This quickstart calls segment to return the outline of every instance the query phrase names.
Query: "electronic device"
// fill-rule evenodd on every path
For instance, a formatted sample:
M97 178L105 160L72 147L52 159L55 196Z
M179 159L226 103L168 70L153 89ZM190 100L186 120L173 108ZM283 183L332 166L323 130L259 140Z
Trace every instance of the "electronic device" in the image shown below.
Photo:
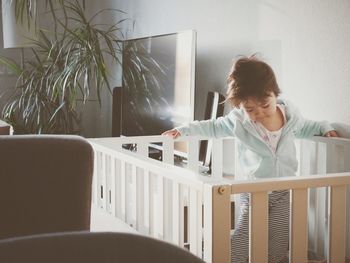
M112 136L137 136L158 135L165 131L180 125L194 120L195 69L196 49L196 32L191 30L171 34L159 35L133 39L129 39L123 42L122 67L122 87L113 89ZM222 116L224 107L221 103L225 97L217 92L208 92L205 119L211 119ZM200 144L200 154L199 158L201 165L206 167L210 166L212 144L205 141ZM176 142L175 146L176 156L186 160L187 144Z
M218 92L208 92L205 111L205 115L204 119L207 120L211 119L215 119L221 116L223 116L224 110L224 105L225 97L221 94ZM212 145L212 141L202 141L200 145L200 150L199 159L204 167L209 167L210 171L211 159Z
M194 120L195 62L196 33L193 29L172 34L160 35L134 39L130 39L123 42L122 68L122 77L121 130L121 135L126 136L135 136L158 135L183 123Z

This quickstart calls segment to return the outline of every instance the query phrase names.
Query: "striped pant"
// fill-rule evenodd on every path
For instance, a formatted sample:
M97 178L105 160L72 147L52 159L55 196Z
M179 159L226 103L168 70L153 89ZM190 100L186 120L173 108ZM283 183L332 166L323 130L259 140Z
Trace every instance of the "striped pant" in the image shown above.
M274 191L269 194L269 206L268 221L269 227L268 262L270 263L281 263L288 262L287 254L288 256L289 234L289 223L290 205L289 190L282 191ZM248 263L249 239L249 193L240 194L240 215L233 234L231 238L231 263Z

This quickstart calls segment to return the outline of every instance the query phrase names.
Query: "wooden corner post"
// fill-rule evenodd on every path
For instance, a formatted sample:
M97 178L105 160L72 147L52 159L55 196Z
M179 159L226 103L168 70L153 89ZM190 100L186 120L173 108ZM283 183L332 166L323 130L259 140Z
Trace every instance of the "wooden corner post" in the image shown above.
M205 185L204 215L205 213L204 222L204 233L205 231L204 240L204 259L206 262L219 263L231 263L231 256L230 252L231 246L230 230L231 226L231 206L230 202L231 188L229 185Z

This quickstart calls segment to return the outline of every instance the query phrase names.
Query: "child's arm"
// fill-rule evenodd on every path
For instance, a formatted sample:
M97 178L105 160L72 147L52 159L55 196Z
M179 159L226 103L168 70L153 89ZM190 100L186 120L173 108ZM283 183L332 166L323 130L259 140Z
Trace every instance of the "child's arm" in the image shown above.
M338 137L337 133L334 129L329 123L325 121L321 121L321 122L317 121L307 120L301 117L300 123L298 128L295 133L295 136L299 138L309 138L315 135L318 136L334 137Z
M234 119L229 115L212 120L196 121L191 122L175 128L171 130L164 132L162 135L172 136L174 138L181 136L191 136L198 135L208 137L217 137L234 136Z
M316 121L305 119L302 115L299 110L294 104L289 101L283 101L285 102L292 117L292 122L294 122L294 127L293 131L296 137L299 138L309 138L316 135L316 136L337 137L338 137L338 134L329 122L325 121Z

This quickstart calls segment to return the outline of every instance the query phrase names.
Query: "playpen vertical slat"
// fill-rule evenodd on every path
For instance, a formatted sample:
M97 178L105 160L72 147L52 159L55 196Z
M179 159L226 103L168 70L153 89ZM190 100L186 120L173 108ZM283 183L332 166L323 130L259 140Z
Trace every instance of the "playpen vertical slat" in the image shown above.
M107 166L106 161L107 157L105 153L101 153L101 165L102 165L101 169L102 173L100 179L101 177L101 185L100 183L101 191L101 202L102 200L101 207L105 210L107 210L108 204L107 206L108 199L106 195L107 195L106 185L107 181Z
M163 239L164 235L164 220L163 222L164 216L164 211L163 213L164 208L164 204L163 195L164 197L163 190L163 178L161 175L157 174L155 175L156 191L156 199L154 204L155 230L155 237L158 238Z
M190 251L196 255L201 257L202 247L202 226L202 219L201 215L202 205L202 199L200 195L196 189L190 189L189 208L189 235Z
M197 215L198 215L197 219L196 230L198 243L197 244L197 256L201 258L202 258L203 242L203 223L202 225L203 217L203 212L202 214L203 208L203 199L202 192L198 191L197 192L197 208L196 206L197 211Z
M212 227L212 262L229 263L231 262L231 254L230 256L231 246L230 230L231 224L231 203L230 199L231 191L231 187L228 185L219 185L212 188Z
M343 145L336 145L335 149L336 151L336 159L337 163L336 165L337 169L336 172L344 172L345 170L345 150Z
M131 180L132 180L132 164L131 164L128 162L126 162L125 165L125 184L122 186L125 187L125 212L126 216L125 221L127 224L132 225L132 208L133 210L132 203L132 196L133 196Z
M96 202L99 208L101 208L103 204L102 203L101 194L102 196L101 187L101 183L102 163L101 165L102 159L102 152L98 152L97 155L97 170L98 168L96 179L96 196L97 202Z
M140 154L142 156L148 157L148 143L146 142L139 142L137 145L137 154Z
M116 160L114 156L111 156L111 172L110 177L111 175L110 195L110 199L111 213L113 216L117 216L116 197Z
M324 241L325 253L324 257L329 258L329 242L330 236L329 237L330 230L329 225L329 221L330 215L329 217L330 207L329 200L330 196L329 187L326 187L325 190L325 214L324 216L325 220L324 237L325 235ZM327 143L326 150L326 172L328 173L332 173L337 171L337 163L336 158L337 150L336 145L335 145L331 143Z
M166 137L163 139L165 139L163 143L163 154L162 152L163 157L163 159L162 157L163 162L170 164L174 164L174 141L170 138Z
M173 215L173 210L172 208L173 204L172 200L173 196L172 182L164 177L163 182L163 213L164 217L163 222L163 226L164 240L171 242L172 240L172 235Z
M345 163L344 170L346 172L350 172L350 142L345 145L344 146L344 159L345 157L344 162Z
M120 196L119 194L120 200L120 217L124 222L126 219L126 179L126 162L123 160L121 160L120 166L121 164L120 175Z
M307 220L308 228L307 227L309 241L308 248L311 251L316 252L318 247L318 241L320 236L322 236L322 230L320 235L318 232L318 226L324 224L324 215L318 216L319 211L324 205L322 201L320 202L318 195L319 190L323 190L316 188L308 189L308 216ZM303 140L302 143L302 153L301 151L303 165L303 171L302 175L307 176L311 174L316 174L320 164L319 155L319 146L317 142L307 140Z
M111 180L111 187L110 185L111 193L111 211L112 215L116 217L121 218L121 204L120 202L121 200L119 195L121 191L120 192L121 185L120 181L121 167L121 162L116 155L112 154L114 155L110 155L111 159L111 168L110 172ZM119 151L122 149L122 145L120 141L116 142L114 140L114 150Z
M180 245L180 232L179 228L180 224L180 209L184 209L180 207L180 184L174 181L172 184L172 227L171 229L172 233L171 238L172 236L172 242L177 245Z
M193 137L188 141L188 168L193 171L196 172L200 171L199 170L198 155L199 157L199 141L197 138Z
M98 158L98 154L97 150L94 150L94 169L92 187L92 200L95 205L97 205L98 201L98 182L97 177L98 179L98 173L99 169L98 168L98 164L97 160Z
M294 189L292 191L291 214L291 226L290 249L290 253L291 263L307 263L307 258L308 236L307 222L308 200L308 189Z
M196 226L198 221L197 206L197 195L196 190L192 189L190 189L189 208L189 236L190 250L192 253L197 255L198 251L197 250L199 240L197 240L196 230Z
M137 203L138 197L138 185L139 183L137 179L137 168L133 163L131 166L131 189L130 200L131 198L129 205L131 206L130 213L131 218L130 219L130 223L132 227L137 228L137 209L138 201Z
M300 175L302 176L311 174L310 173L310 151L310 142L306 140L301 140L300 143Z
M346 222L346 205L347 185L341 185L339 186L334 186L330 187L330 214L329 241L329 245L328 262L345 263L345 248L346 238L345 234Z
M115 174L114 172L115 183L114 187L115 191L114 197L115 209L115 216L118 218L122 218L121 213L121 160L116 157L115 158Z
M337 151L336 150L336 146L333 144L327 144L327 161L326 165L327 167L327 173L337 172L337 166L336 155Z
M149 196L148 198L149 191L148 186L149 188L148 171L143 167L137 167L136 170L137 190L136 205L137 209L136 214L136 229L144 234L149 234L149 215L148 211L149 205ZM147 158L148 156L148 142L137 142L137 153Z
M251 193L250 198L251 205L250 206L249 235L250 242L249 251L249 263L268 263L268 192L254 192L256 193Z
M136 167L136 178L137 182L136 199L136 228L139 232L143 232L143 228L144 216L145 212L144 211L144 184L144 176L145 178L144 171L145 169L141 167Z
M112 160L110 154L106 154L105 157L105 167L106 165L105 171L106 173L105 178L106 196L105 195L106 210L108 213L112 213L111 200L111 172Z
M213 244L213 207L212 208L213 202L213 189L212 185L206 184L204 184L203 193L203 203L204 207L203 220L203 235L204 243L203 252L204 252L203 256L203 260L208 263L212 263L212 259L213 252L212 254Z
M142 228L141 232L148 235L150 234L150 174L148 169L144 169L143 176L143 213Z
M316 173L319 174L326 174L327 170L326 172L327 166L326 167L327 155L327 151L326 144L319 142L318 142L316 146L316 155L317 153L316 160Z
M173 241L173 232L174 222L173 224L174 216L174 211L173 206L175 205L173 201L173 184L175 183L170 180L164 179L164 189L163 193L164 193L163 197L164 215L164 237L166 241ZM163 147L162 158L163 162L173 165L174 163L174 141L169 137L165 137L163 143Z
M185 222L184 217L185 219L185 214L184 210L186 205L185 198L185 186L182 184L180 184L179 187L179 217L178 215L179 221L179 244L182 248L184 246L185 242Z
M316 213L315 232L315 238L314 236L315 244L315 253L323 257L325 253L325 246L324 246L326 235L325 237L325 232L326 224L328 220L327 215L325 208L326 207L325 203L327 202L327 188L324 187L316 189L316 208L315 215ZM321 175L322 174L326 174L327 170L327 164L326 166L327 158L327 145L319 141L316 146L316 173Z
M154 237L156 237L156 220L155 213L157 212L155 208L155 193L156 189L155 185L155 176L150 170L149 173L149 192L148 197L149 195L149 201L148 205L149 209L149 234Z
M223 168L223 140L221 139L212 139L212 146L213 144L212 153L212 177L218 179L222 178Z
M298 161L299 164L297 168L296 175L296 176L300 176L301 159L301 140L299 139L297 140L295 140L296 152L296 157Z
M157 180L156 178L157 184L157 236L158 238L163 239L164 237L164 179L161 175L157 175Z

